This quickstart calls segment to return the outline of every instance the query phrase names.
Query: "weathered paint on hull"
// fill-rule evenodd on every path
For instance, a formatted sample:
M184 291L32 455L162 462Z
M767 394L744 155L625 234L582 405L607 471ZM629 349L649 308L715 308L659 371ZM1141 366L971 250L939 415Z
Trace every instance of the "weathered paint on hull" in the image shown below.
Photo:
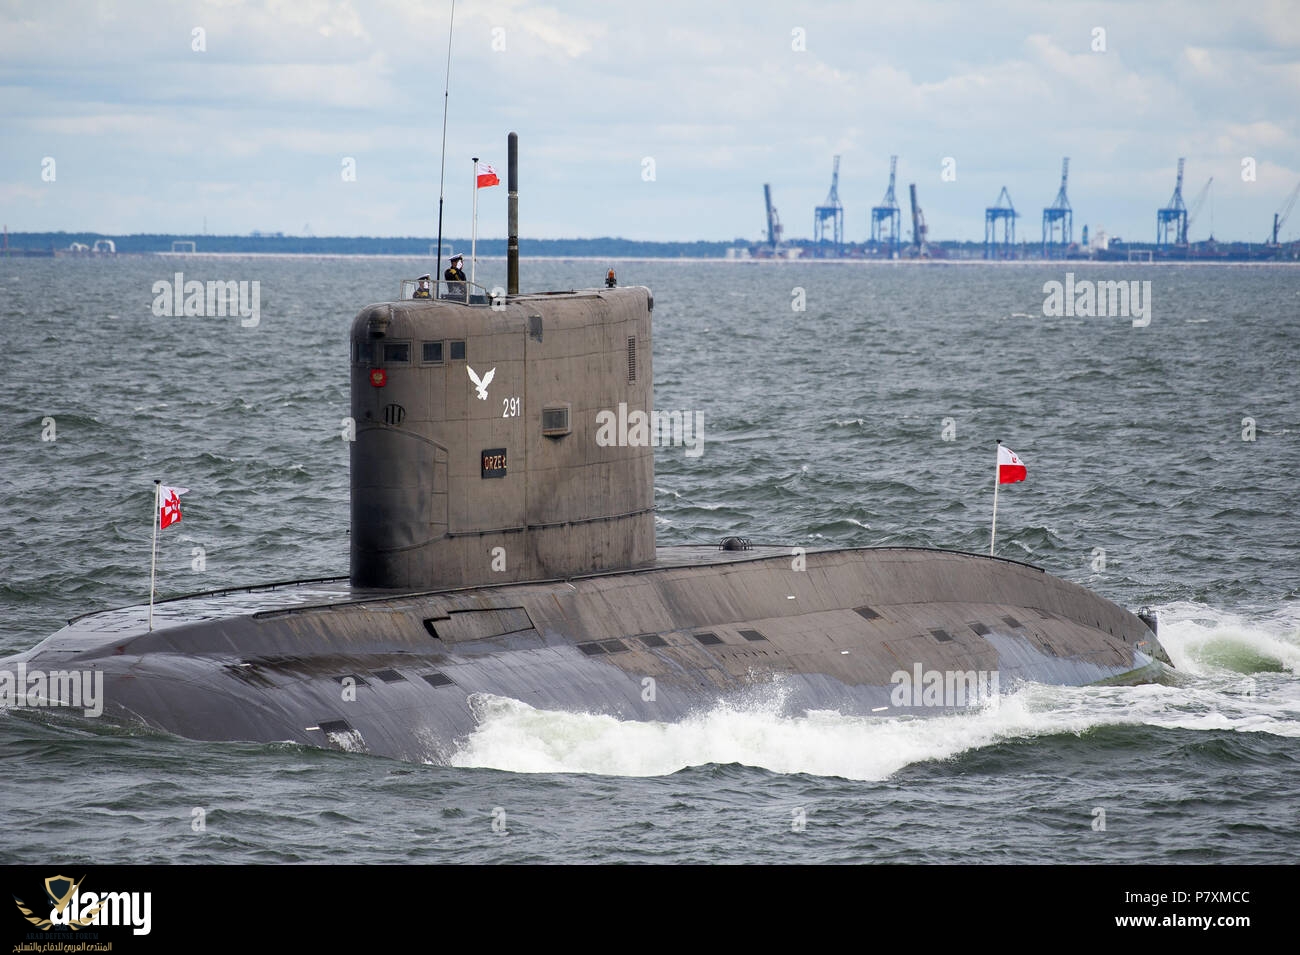
M292 584L172 600L155 609L155 630L145 632L145 607L134 607L80 617L37 647L0 666L104 672L104 718L200 740L291 741L416 761L446 762L477 725L472 700L477 693L513 698L540 709L598 713L631 720L674 721L711 706L779 688L780 705L791 715L812 709L881 717L949 712L974 702L951 694L954 675L993 674L1003 693L1022 681L1064 685L1149 681L1169 658L1141 619L1089 591L1018 562L936 550L885 548L808 552L801 571L785 547L728 553L709 548L661 548L654 568L560 580L416 594L358 590L341 581ZM922 675L947 675L948 689L923 695Z

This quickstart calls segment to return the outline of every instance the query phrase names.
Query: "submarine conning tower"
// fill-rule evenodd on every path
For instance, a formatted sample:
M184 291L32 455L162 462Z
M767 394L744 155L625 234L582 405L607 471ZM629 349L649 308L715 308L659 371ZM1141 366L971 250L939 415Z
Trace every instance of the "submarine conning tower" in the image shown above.
M652 294L642 286L519 295L517 135L509 134L507 294L491 298L468 293L473 283L439 283L435 296L369 306L358 314L351 327L351 413L356 429L351 448L351 582L356 587L432 590L571 576L651 565L655 558L652 444L644 427L629 427L629 419L647 421L652 413Z
M352 322L351 413L357 428L351 447L351 578L354 586L411 589L437 589L557 577L650 564L654 561L653 448L617 440L630 429L600 426L636 410L652 412L651 325L652 296L643 286L505 297L494 305L438 300L413 300L370 306Z

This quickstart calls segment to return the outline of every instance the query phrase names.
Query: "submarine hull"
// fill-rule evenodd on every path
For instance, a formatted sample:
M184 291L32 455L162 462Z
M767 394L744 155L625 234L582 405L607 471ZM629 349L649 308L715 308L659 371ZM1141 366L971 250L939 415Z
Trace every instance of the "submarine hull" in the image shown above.
M1151 629L1133 613L1030 565L993 557L917 548L830 549L655 547L654 448L681 444L703 453L703 413L656 412L653 382L653 294L642 286L618 287L611 269L605 288L518 293L516 137L510 134L508 293L472 294L464 282L439 283L436 293L382 301L359 311L349 329L351 516L349 577L210 593L79 617L31 651L0 662L0 705L51 706L199 740L297 743L435 763L452 762L495 696L545 710L601 714L624 720L673 722L725 702L799 715L810 710L888 717L952 712L987 705L1023 682L1068 685L1151 681L1169 661Z
M538 709L601 714L625 720L676 721L724 702L776 705L789 716L817 709L873 718L945 713L983 706L1024 683L1073 685L1150 682L1169 661L1155 635L1137 615L1029 564L970 554L908 547L799 552L772 547L732 553L700 547L669 547L646 569L469 589L403 593L355 588L347 580L295 583L179 598L155 606L153 631L146 630L146 606L85 615L24 654L0 662L0 669L102 674L102 718L198 740L290 742L431 763L448 763L473 731L492 696L518 700Z

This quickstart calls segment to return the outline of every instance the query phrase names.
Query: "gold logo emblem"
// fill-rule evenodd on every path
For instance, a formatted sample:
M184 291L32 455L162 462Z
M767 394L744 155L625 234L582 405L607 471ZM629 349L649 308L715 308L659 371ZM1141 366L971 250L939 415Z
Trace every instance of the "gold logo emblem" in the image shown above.
M99 903L79 918L74 920L61 918L77 891L82 880L74 881L71 877L54 876L45 879L44 884L47 895L53 908L52 914L54 919L38 917L19 899L15 895L15 901L20 911L27 920L41 930L49 930L56 924L65 924L75 931L93 923L104 903Z

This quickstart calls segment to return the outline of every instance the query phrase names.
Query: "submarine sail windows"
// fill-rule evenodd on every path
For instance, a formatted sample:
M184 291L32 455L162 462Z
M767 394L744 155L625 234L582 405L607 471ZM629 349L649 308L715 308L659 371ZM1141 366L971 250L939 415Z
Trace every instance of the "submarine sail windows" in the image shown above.
M422 342L422 364L442 364L444 360L443 356L444 352L442 341Z
M462 340L454 340L449 343L450 360L466 360L466 342Z
M353 360L354 364L367 366L371 364L373 359L373 346L371 342L367 341L353 342Z
M410 342L394 342L390 341L383 343L383 363L387 365L410 363Z

